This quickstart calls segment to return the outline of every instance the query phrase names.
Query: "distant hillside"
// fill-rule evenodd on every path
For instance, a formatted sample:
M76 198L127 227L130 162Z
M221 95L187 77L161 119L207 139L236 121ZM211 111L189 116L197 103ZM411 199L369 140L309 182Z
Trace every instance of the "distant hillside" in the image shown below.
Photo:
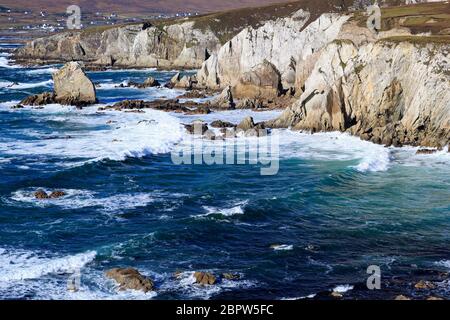
M131 0L125 1L103 0L92 1L90 0L38 0L34 1L22 0L2 0L2 6L5 7L37 11L44 11L52 13L64 13L66 9L69 5L77 4L81 7L82 11L89 12L114 12L124 14L168 13L187 12L199 12L201 13L231 9L243 7L256 6L280 2L280 0L185 0Z

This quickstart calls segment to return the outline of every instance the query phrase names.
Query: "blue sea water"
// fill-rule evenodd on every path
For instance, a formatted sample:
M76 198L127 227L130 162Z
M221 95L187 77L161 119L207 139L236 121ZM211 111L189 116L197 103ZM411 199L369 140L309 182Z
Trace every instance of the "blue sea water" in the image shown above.
M25 97L52 89L51 74L59 65L26 68L14 65L5 49L0 55L0 299L295 299L333 290L344 291L349 297L391 299L398 293L408 292L423 270L446 271L450 270L450 155L444 150L432 155L415 155L416 148L386 148L339 133L309 134L284 130L273 130L279 142L279 172L275 175L262 177L260 164L226 165L174 165L170 153L176 146L193 144L181 125L199 118L209 122L218 119L236 122L251 114L257 121L275 118L281 111L255 112L242 110L192 116L149 110L145 113L97 112L98 106L126 99L156 99L177 97L182 91L157 88L145 89L114 88L124 80L142 81L151 74L161 82L168 81L177 71L127 70L89 72L89 77L100 86L97 90L99 105L80 109L52 104L41 109L28 108L20 109L9 108ZM109 268L133 266L156 281L157 292L145 294L131 291L118 291L114 283L103 275ZM219 275L224 272L241 274L240 280L221 280L218 285L203 287L193 284L192 271L209 271ZM373 291L363 290L370 264L381 267L382 289ZM67 195L60 199L38 201L32 195L37 189L66 191ZM439 295L450 298L448 281L439 284ZM78 291L68 291L68 282L79 278ZM391 279L407 279L393 289ZM180 278L174 277L175 271L181 271Z

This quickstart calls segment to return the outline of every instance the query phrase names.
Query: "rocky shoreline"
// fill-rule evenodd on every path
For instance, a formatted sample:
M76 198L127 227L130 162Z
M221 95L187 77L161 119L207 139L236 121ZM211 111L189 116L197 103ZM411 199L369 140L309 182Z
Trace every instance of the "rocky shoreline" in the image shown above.
M81 33L64 33L45 39L36 40L16 51L16 58L24 60L42 60L58 58L81 60L101 68L109 66L200 68L196 75L182 77L177 73L165 87L208 92L222 92L218 98L207 106L194 106L201 114L209 109L226 110L235 108L262 109L286 109L279 118L265 123L266 128L288 128L313 132L326 131L347 132L374 143L399 147L405 145L430 147L442 149L450 143L450 76L448 72L450 45L450 31L447 20L432 28L425 24L411 28L406 25L404 16L420 13L425 18L433 12L443 10L445 3L427 3L397 8L384 8L383 14L391 16L390 23L376 33L371 32L364 24L366 17L360 12L329 13L329 7L319 14L305 9L292 10L279 17L249 26L244 25L234 33L228 35L230 39L222 44L210 20L201 33L196 22L173 23L162 27L165 33L177 40L170 44L160 33L159 25L132 25L89 33L89 37ZM82 105L88 102L73 97L64 99L47 94L22 103L39 105L51 102ZM160 101L161 107L150 107L189 113L189 105ZM429 31L429 35L417 34L421 31ZM164 52L166 59L157 58ZM66 42L71 45L61 47Z

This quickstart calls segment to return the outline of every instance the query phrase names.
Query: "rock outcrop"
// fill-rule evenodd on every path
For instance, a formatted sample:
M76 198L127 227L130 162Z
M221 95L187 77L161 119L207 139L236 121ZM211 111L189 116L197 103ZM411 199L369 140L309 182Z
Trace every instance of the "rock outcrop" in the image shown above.
M416 43L412 37L399 41L394 38L369 43L358 47L350 40L337 40L328 45L321 54L311 74L304 84L305 90L298 101L277 119L268 125L278 127L291 127L298 129L317 131L347 131L366 140L387 145L418 145L434 147L443 147L450 142L450 91L448 90L450 79L448 72L450 44L430 41Z
M19 103L22 105L28 105L39 106L54 103L58 103L64 105L68 105L83 106L96 103L97 102L95 85L92 82L85 74L80 64L76 62L68 62L60 69L53 74L54 91L30 96L24 99Z
M80 64L76 62L69 62L53 74L54 87L55 101L62 104L71 105L85 105L97 103L95 86L89 78L85 74Z
M153 281L148 278L143 276L138 270L131 268L114 268L106 272L106 276L111 279L115 280L119 285L119 290L135 290L142 291L146 293L150 291L154 291L154 285Z

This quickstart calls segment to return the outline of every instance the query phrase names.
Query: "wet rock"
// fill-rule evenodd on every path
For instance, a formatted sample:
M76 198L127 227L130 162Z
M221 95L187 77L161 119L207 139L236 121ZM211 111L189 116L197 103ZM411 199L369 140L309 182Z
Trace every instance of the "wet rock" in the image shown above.
M195 279L197 284L204 285L213 285L215 284L217 280L215 276L212 274L208 272L196 272L194 273L194 277Z
M49 195L43 190L39 190L35 192L34 195L36 199L49 199Z
M24 99L20 102L20 105L39 106L54 103L56 102L54 94L50 92L46 92L44 93L30 96Z
M182 95L176 98L179 99L198 99L205 98L207 97L206 93L198 90L190 90L192 91L188 91Z
M204 135L209 129L207 124L201 121L195 121L190 124L186 124L185 127L188 132L188 133L198 135Z
M173 100L157 100L153 101L135 100L125 100L117 103L111 106L108 106L103 108L99 108L99 111L102 111L110 109L117 110L117 111L143 109L153 109L162 111L171 112L190 114L208 114L211 112L209 108L203 104L191 102L180 103L178 99Z
M19 104L12 106L11 109L22 109L25 107L23 105Z
M436 285L429 281L421 280L417 283L416 283L414 287L417 289L422 290L431 290L436 288Z
M438 151L435 149L421 149L417 150L416 154L419 155L427 155L436 153Z
M412 299L403 295L399 295L395 297L394 300L405 301L410 300Z
M106 276L111 279L115 280L119 285L119 290L126 290L128 289L142 291L146 293L150 291L154 291L154 282L150 279L144 276L137 270L133 268L114 268L106 272Z
M222 276L223 279L230 280L238 280L242 277L238 274L230 273L223 273Z
M148 77L143 83L141 87L143 88L152 87L160 86L160 83L156 79L152 77Z
M213 121L210 125L214 128L235 128L236 126L235 124L228 122L220 120L215 120L217 121Z
M164 87L171 89L173 89L180 80L181 79L181 75L180 73L176 73L170 80L170 81L165 84Z
M58 191L53 191L49 196L49 198L54 199L60 198L67 195L66 194L64 191L56 190Z

